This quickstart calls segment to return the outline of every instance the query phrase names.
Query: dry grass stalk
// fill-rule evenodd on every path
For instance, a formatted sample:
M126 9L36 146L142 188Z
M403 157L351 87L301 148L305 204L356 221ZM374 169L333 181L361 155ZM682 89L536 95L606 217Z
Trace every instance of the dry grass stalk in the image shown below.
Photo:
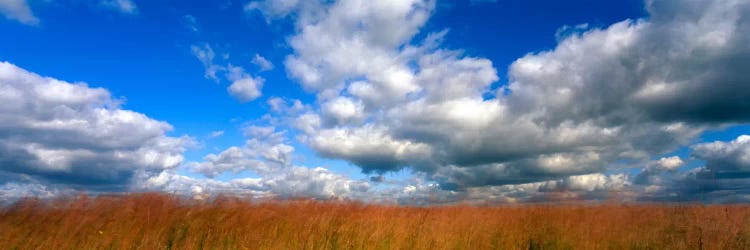
M209 202L192 201L159 194L135 194L123 196L81 197L51 201L25 200L0 211L0 248L5 249L750 249L750 206L738 205L716 206L688 205L544 205L484 207L463 205L432 207L406 207L365 204L354 202L278 201L257 202L233 198L218 198Z

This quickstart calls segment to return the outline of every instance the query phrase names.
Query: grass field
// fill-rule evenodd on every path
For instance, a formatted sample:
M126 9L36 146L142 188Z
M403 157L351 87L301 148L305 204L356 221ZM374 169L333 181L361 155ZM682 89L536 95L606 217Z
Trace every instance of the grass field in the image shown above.
M456 205L452 206L414 207L371 205L349 202L281 201L253 202L230 198L219 198L210 202L191 201L160 194L135 194L93 198L81 197L51 201L27 200L5 208L0 213L0 249L746 249L750 248L750 206L652 205L541 205L488 207Z

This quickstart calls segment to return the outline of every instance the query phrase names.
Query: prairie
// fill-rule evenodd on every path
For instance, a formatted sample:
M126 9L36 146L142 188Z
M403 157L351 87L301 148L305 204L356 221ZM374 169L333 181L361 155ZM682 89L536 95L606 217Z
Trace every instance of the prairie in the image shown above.
M28 199L0 209L0 249L746 249L750 248L750 205L598 204L487 206L457 205L422 207L364 204L359 202L294 200L280 201L266 201L221 197L207 201L188 200L168 195L147 193L116 196L87 197L81 196L47 201Z

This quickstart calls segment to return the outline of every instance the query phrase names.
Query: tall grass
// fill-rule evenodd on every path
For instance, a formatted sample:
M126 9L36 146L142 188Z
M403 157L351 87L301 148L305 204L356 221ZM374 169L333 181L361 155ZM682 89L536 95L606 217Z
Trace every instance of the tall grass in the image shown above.
M0 210L0 249L750 249L750 207L742 205L716 206L686 205L570 205L548 206L541 205L494 207L471 206L407 207L362 204L353 202L280 201L254 202L230 198L218 198L209 202L190 201L159 194L136 194L132 195L90 198L85 196L51 201L26 200Z

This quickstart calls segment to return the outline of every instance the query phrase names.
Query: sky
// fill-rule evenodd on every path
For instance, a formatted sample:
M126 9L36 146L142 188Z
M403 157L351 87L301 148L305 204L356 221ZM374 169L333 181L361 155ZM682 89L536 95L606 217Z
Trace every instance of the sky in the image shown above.
M346 199L389 204L433 204L456 203L499 204L538 202L599 201L732 203L750 201L750 77L750 1L669 0L571 1L520 0L448 1L422 0L380 1L350 0L328 1L269 0L265 1L0 0L0 199L5 203L29 196L47 198L80 193L164 192L202 199L221 193L256 198Z

